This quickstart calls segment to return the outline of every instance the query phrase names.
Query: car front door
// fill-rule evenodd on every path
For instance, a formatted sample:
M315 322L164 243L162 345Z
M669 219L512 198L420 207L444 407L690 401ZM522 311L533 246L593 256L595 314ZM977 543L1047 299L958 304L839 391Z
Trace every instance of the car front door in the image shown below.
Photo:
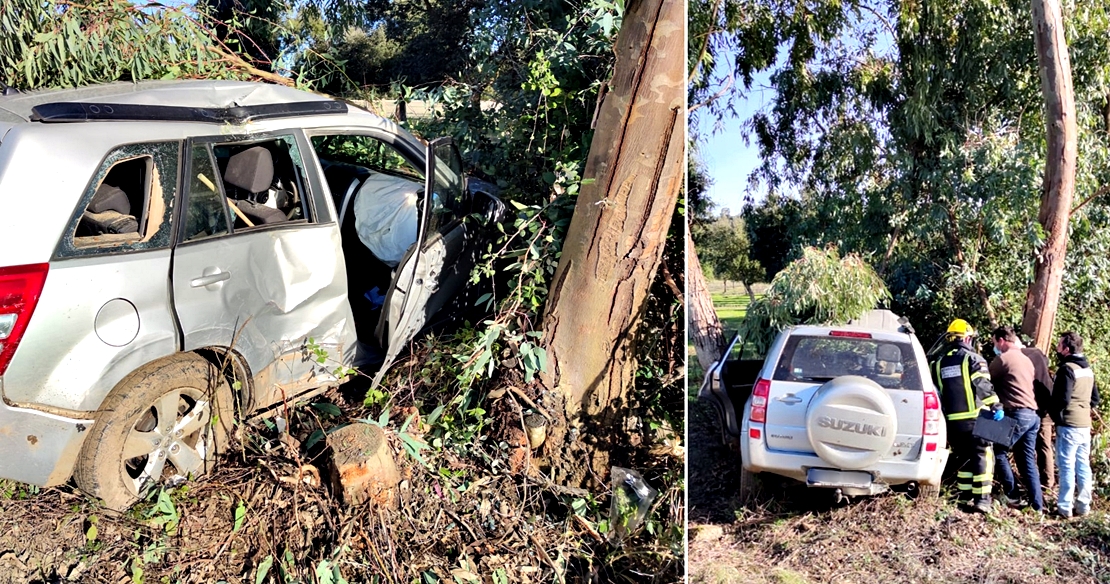
M179 236L173 255L173 282L174 304L186 351L209 347L230 349L244 358L255 386L245 410L263 408L336 380L331 373L344 361L343 349L354 345L354 333L350 307L346 300L346 278L342 258L339 231L328 206L318 188L309 189L301 153L303 143L291 133L228 143L226 136L189 142ZM325 363L318 363L319 350L327 352Z
M377 328L378 341L387 349L384 361L373 381L375 387L406 344L419 332L429 325L434 317L457 298L470 276L478 250L473 237L474 222L467 220L473 206L468 197L466 180L458 150L450 138L438 138L427 145L425 163L425 183L422 198L417 240L398 266L385 299L386 308L383 312Z

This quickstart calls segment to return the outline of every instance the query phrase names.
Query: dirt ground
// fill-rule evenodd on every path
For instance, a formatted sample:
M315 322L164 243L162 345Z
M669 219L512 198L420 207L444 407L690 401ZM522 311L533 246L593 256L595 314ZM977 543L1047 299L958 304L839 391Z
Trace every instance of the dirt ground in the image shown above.
M755 510L741 508L735 494L738 458L720 445L713 429L716 422L711 407L691 401L689 413L689 497L690 535L687 570L690 582L801 584L823 582L854 583L937 583L960 582L991 583L1110 582L1110 518L1106 501L1097 501L1092 515L1064 522L996 506L992 517L964 513L945 496L938 500L913 500L903 494L894 493L835 506L817 492L803 488L779 491Z
M608 543L598 528L608 515L608 493L562 489L547 479L507 471L507 448L486 433L464 447L423 450L421 462L406 452L395 420L385 431L403 478L397 510L340 505L327 481L322 446L305 447L319 411L299 407L284 439L265 425L242 427L218 470L200 480L155 494L123 515L108 512L71 486L41 489L0 480L0 583L270 583L396 583L621 582L674 582L682 579L682 528L654 522L655 534L643 530L619 546ZM678 485L660 493L650 517L682 518L681 460L656 457L637 461L648 483ZM344 406L343 420L359 417L359 406ZM325 479L318 484L305 465L320 470ZM407 433L420 439L418 422ZM327 398L342 405L338 394ZM670 540L658 530L670 529Z

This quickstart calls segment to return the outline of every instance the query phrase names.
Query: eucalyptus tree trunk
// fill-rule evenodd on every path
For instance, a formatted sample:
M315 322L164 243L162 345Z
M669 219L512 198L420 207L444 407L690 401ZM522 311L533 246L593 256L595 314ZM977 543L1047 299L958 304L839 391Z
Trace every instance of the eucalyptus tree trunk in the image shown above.
M1051 346L1054 322L1059 300L1068 236L1068 219L1074 190L1077 154L1077 136L1076 115L1069 60L1059 0L1031 0L1032 18L1044 100L1047 135L1047 152L1041 204L1038 219L1047 234L1046 242L1037 259L1034 281L1028 292L1024 308L1022 330L1033 337L1036 346L1047 352Z
M550 366L542 379L544 386L562 398L565 418L573 426L589 423L606 424L618 420L634 382L636 337L650 288L659 266L682 180L685 162L684 67L684 3L680 0L630 0L615 44L616 66L598 118L583 176L594 181L582 186L547 303L543 326Z
M689 333L695 349L697 359L702 371L707 371L711 365L721 358L725 342L722 325L714 309L693 241L687 232L686 246L687 252L688 304Z

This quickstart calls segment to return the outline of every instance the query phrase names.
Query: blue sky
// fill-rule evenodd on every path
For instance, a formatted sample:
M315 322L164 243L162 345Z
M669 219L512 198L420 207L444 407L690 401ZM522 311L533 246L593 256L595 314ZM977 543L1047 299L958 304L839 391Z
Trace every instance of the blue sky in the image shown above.
M726 208L734 215L739 213L748 194L748 177L760 162L758 150L754 143L746 143L743 125L757 112L770 105L776 94L770 83L771 72L785 62L786 55L780 51L778 62L771 69L755 74L749 91L735 85L731 88L737 116L719 121L707 111L702 111L696 128L691 128L691 137L698 137L698 150L712 181L708 191L709 197L715 204L717 214ZM849 47L893 58L895 50L891 32L870 13L863 12L850 29L844 31L841 41ZM731 58L720 58L714 77L719 79L728 74ZM861 45L858 35L863 31L870 31L875 37L870 45ZM762 190L749 193L756 201L764 197Z
M759 165L759 153L755 144L746 142L741 126L755 113L769 104L774 97L774 90L769 88L770 72L762 72L755 76L751 90L736 99L736 116L719 121L706 111L699 117L698 128L692 130L692 135L698 136L698 151L712 180L709 190L709 197L716 205L717 213L726 208L734 215L742 208L748 185L748 176Z

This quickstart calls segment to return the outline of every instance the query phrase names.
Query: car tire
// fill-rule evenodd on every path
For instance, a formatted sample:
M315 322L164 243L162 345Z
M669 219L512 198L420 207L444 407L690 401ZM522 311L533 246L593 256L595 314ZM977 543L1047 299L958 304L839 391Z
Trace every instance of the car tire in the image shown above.
M860 376L849 375L835 378L821 386L810 401L806 414L805 425L815 454L835 468L855 470L865 468L878 461L889 452L894 442L897 431L897 417L894 405L887 391L871 380Z
M79 455L74 474L75 481L81 490L103 500L105 507L119 512L126 509L145 496L150 489L168 480L174 482L203 475L211 469L218 453L224 449L234 422L235 410L231 388L216 366L195 353L180 353L140 368L123 379L106 397Z

